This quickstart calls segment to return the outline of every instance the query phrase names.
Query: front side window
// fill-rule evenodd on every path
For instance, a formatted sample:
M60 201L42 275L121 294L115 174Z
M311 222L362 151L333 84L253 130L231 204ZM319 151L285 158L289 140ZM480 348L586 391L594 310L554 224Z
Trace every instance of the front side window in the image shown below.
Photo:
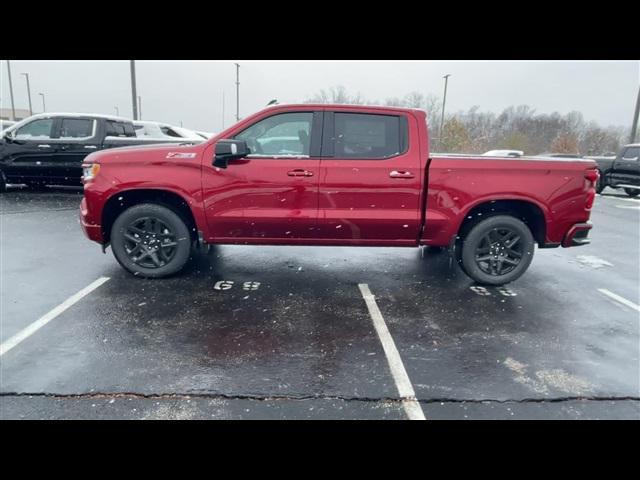
M274 115L257 122L236 136L235 139L246 141L251 151L253 156L309 156L313 113L309 112L294 112Z
M53 119L37 119L23 126L16 130L15 137L16 139L29 140L51 139L51 132L53 124Z
M624 161L625 160L638 160L638 158L640 154L640 147L629 147L631 148L627 148L623 156Z
M335 136L334 155L338 158L354 158L383 159L398 155L406 149L406 128L401 128L402 117L387 115L344 113L335 112Z
M68 119L66 118L61 120L60 135L60 139L73 139L88 138L93 136L94 124L95 121L90 119Z

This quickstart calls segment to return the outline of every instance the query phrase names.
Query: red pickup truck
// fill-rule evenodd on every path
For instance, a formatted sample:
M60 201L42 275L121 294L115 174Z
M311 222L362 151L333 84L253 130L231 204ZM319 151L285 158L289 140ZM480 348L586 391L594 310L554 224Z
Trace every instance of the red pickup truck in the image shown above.
M483 156L430 156L426 112L415 109L366 106L301 104L275 106L256 113L202 144L187 146L172 145L115 148L90 154L83 165L84 196L80 209L81 225L88 238L102 244L104 252L109 243L118 262L128 271L142 277L165 277L181 270L190 257L192 247L199 244L244 244L340 246L447 247L465 273L477 282L492 285L505 284L521 276L531 263L536 243L541 248L578 246L589 243L590 217L598 174L594 160L495 158Z

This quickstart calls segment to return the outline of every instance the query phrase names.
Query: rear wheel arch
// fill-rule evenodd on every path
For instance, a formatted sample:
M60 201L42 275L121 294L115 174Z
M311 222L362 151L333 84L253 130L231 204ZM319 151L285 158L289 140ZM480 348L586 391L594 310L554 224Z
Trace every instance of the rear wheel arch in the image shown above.
M198 240L198 229L196 221L188 201L182 196L172 191L159 189L136 189L134 190L128 190L116 193L108 199L103 208L101 221L103 236L105 240L110 238L112 226L118 216L128 209L136 205L143 204L157 204L168 208L181 217L187 226L193 243Z
M546 218L542 209L534 203L526 200L512 199L502 199L483 202L472 207L466 214L458 230L457 239L463 239L469 233L474 226L484 219L492 216L501 215L510 215L524 222L531 232L536 242L541 246L545 244L546 238Z

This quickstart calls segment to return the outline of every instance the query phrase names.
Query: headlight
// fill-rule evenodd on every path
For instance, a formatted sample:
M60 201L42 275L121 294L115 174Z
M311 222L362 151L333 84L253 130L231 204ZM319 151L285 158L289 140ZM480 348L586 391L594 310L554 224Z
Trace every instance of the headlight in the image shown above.
M83 182L87 182L93 180L98 174L100 170L100 164L96 163L91 164L87 164L83 165Z

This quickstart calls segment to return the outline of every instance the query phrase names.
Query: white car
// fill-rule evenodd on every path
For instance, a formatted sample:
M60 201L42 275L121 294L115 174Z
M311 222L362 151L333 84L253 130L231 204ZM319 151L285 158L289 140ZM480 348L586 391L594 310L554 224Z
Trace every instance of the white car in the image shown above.
M9 127L13 125L18 122L8 120L0 120L0 131L2 131Z
M515 150L492 150L484 153L482 156L507 157L520 157L524 156L524 152L523 151Z
M212 133L199 131L194 131L195 133L205 139L213 138L212 137L216 134Z
M142 121L133 121L136 137L143 138L172 139L194 141L201 142L203 141L203 137L194 132L184 128L158 122Z

